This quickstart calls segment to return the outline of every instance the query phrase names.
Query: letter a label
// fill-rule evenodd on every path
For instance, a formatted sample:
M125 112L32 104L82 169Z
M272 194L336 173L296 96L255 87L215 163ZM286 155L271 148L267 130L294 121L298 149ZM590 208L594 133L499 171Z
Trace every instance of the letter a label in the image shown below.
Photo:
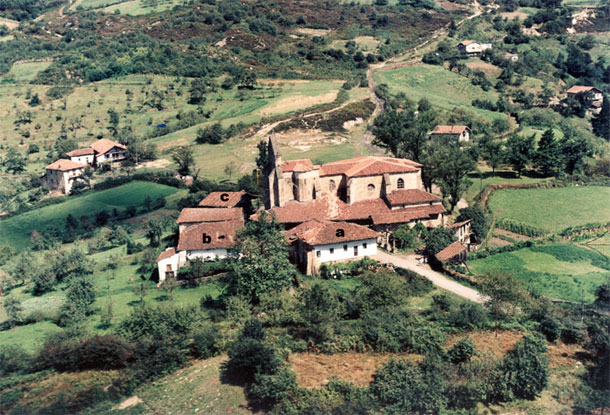
M345 235L345 233L343 229L337 229L336 232L336 236L339 237L344 237Z

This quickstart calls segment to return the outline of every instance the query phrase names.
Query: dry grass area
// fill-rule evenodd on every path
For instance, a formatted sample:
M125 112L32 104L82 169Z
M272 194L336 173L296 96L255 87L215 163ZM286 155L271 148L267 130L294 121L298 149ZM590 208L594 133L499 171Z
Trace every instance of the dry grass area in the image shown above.
M19 22L12 20L4 18L0 18L0 25L3 25L7 27L12 30L13 29L17 28L19 26Z
M492 249L494 248L498 248L510 245L512 244L508 241L496 237L492 237L488 239L487 243L488 247Z
M579 345L570 345L559 342L559 343L548 346L548 352L550 367L551 369L560 368L573 368L582 364L583 359L588 355L587 351Z
M330 29L321 29L303 28L300 28L296 29L296 32L303 35L314 36L326 36L330 33Z
M516 11L512 12L504 12L500 14L502 18L505 18L509 20L514 20L516 17L520 20L524 20L528 18L529 16L528 14L521 11Z
M290 355L288 361L297 374L297 381L300 386L310 388L321 387L327 384L332 377L351 382L358 386L367 386L372 380L373 374L387 361L393 358L407 359L413 361L421 361L423 356L412 354L373 354L349 352L330 355L310 353L299 353Z
M263 115L268 115L280 113L290 112L305 108L312 107L316 105L333 102L337 98L338 91L337 90L315 96L309 96L299 95L282 99L266 107L259 112Z
M449 347L453 346L458 340L468 337L473 340L477 351L482 356L486 355L497 358L503 357L509 350L513 349L515 345L525 335L521 332L516 330L498 331L496 336L495 331L487 330L489 331L483 331L467 333L462 333L451 336L446 346Z
M467 67L473 70L479 70L483 72L488 76L497 77L501 74L502 70L498 67L492 64L486 62L480 61L476 61L472 62L465 63Z
M495 228L493 232L493 233L497 235L501 235L512 238L513 239L517 241L526 241L531 239L530 237L523 235L518 234L507 230L496 228Z

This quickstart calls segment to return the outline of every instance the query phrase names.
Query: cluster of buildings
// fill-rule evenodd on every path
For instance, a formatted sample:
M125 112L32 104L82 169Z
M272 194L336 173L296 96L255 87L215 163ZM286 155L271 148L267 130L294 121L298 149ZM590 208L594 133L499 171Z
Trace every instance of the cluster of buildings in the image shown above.
M282 161L278 144L273 135L269 140L269 161L264 173L264 208L283 227L285 236L290 245L290 257L303 273L314 274L322 264L376 256L378 246L390 249L394 247L393 231L402 225L413 226L419 221L429 228L444 226L446 211L441 198L424 190L421 178L421 165L410 160L387 157L365 156L318 165L313 164L309 159ZM246 221L259 219L262 209L247 218L251 196L244 192L213 192L200 202L199 207L183 209L177 221L179 226L179 246L164 251L158 258L159 281L174 276L182 265L195 258L207 259L224 258L237 241L236 234ZM465 222L455 227L456 235L460 235L464 249L469 242L469 223Z
M568 98L572 98L578 100L583 103L587 111L593 114L599 114L601 111L603 103L603 92L596 87L590 86L575 85L570 88L566 91Z
M86 167L90 166L95 168L105 164L121 161L127 159L127 148L123 145L114 141L106 139L100 139L87 147L74 150L65 154L70 158L62 158L46 166L43 178L47 185L54 189L60 190L66 194L70 193L72 187L76 181L80 179Z

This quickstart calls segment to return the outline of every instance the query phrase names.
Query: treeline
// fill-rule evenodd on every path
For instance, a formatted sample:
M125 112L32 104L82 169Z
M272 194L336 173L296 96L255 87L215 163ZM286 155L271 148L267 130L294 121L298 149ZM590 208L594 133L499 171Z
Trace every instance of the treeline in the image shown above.
M59 6L64 3L63 0L0 0L0 16L2 16L19 21L32 19L38 16L48 9Z

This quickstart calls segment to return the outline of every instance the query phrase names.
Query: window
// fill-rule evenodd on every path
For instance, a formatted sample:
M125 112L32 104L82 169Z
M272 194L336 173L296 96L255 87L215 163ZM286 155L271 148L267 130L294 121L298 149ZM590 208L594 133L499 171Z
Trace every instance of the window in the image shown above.
M336 188L336 184L334 180L330 180L329 183L329 189L331 192L335 190Z
M334 254L334 248L330 248L329 250L330 254Z
M166 271L172 271L171 264L167 264L166 267Z
M403 189L404 187L404 180L401 178L399 178L397 182L397 188L399 189Z
M363 243L363 249L367 249L367 243Z
M316 255L317 257L321 257L321 251L316 251Z
M344 245L343 247L344 251L347 251L348 249L348 245Z
M374 191L375 190L375 186L374 184L370 184L367 186L367 190L370 192Z
M355 257L358 256L358 246L356 246L352 247L354 248L354 255Z

